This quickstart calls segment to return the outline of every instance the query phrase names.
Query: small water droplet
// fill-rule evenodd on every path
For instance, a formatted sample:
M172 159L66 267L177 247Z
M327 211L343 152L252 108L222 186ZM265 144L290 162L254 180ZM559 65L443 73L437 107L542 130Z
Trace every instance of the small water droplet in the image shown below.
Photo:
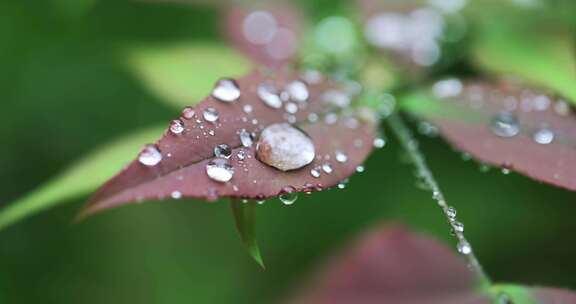
M240 160L244 160L246 157L246 151L244 150L239 150L237 153L237 158Z
M554 112L559 115L562 116L566 116L570 114L570 106L566 101L562 100L558 100L554 105Z
M208 131L208 134L212 136L216 135L215 134L215 131L211 129L211 130Z
M330 112L332 113L327 113L324 118L325 123L329 124L333 124L337 122L338 118L338 115L335 113Z
M464 255L467 255L471 253L472 251L472 249L469 243L465 241L462 241L458 243L457 248L458 252Z
M361 173L365 171L365 167L361 165L356 167L356 172Z
M215 109L211 107L208 108L203 111L203 116L206 121L211 122L216 122L219 118L219 112Z
M315 157L315 146L311 139L302 131L286 123L278 123L267 126L261 133L256 148L257 157L261 162L283 171L295 170L303 167L311 163Z
M386 142L384 138L375 138L373 142L373 146L376 148L383 148L385 146Z
M343 163L347 162L348 158L346 154L343 152L338 150L338 151L335 152L335 157L337 162Z
M310 113L307 118L309 122L313 123L318 121L318 114L314 113Z
M430 123L425 121L421 121L418 125L418 132L423 135L430 137L435 137L439 135L439 131L437 127Z
M253 109L252 105L248 104L247 104L243 106L243 111L248 114L252 113Z
M440 199L441 197L441 193L438 191L433 191L432 196L433 200L437 200L436 201Z
M455 221L451 223L452 227L455 232L462 232L464 231L464 227L463 223L456 221Z
M327 163L322 165L322 171L323 171L328 174L331 174L333 171L333 169L331 165Z
M231 154L232 154L232 150L230 146L226 144L218 144L214 149L214 155L219 158L223 158L227 159L230 158Z
M512 137L517 135L520 131L520 126L516 117L512 113L506 112L501 112L495 116L491 123L491 129L494 134L500 137Z
M311 168L310 174L315 178L319 178L321 176L321 172L316 168L312 169Z
M502 174L507 175L511 173L511 170L507 168L502 168L501 170Z
M546 127L544 127L535 131L532 138L533 138L534 142L538 143L539 144L546 145L552 143L554 140L555 136L554 132L550 129Z
M178 120L173 120L170 125L170 131L174 134L180 134L184 131L184 127L182 121Z
M446 211L446 215L451 219L455 219L457 214L457 212L455 208L453 207L448 207Z
M293 114L297 113L298 109L298 107L295 103L291 102L289 102L285 104L285 109L287 113Z
M491 168L490 165L484 164L480 164L479 168L482 173L486 173L490 171Z
M509 295L503 292L499 292L496 297L497 304L512 304L514 303Z
M173 191L171 194L171 198L174 199L181 199L182 197L182 193L178 191Z
M195 114L195 112L192 107L185 107L182 112L182 117L185 119L189 120L193 118Z
M212 92L212 96L218 100L229 103L233 102L239 99L241 94L240 88L235 80L231 79L220 79L216 84Z
M290 82L285 88L286 92L288 93L291 100L299 102L305 102L307 101L309 97L309 93L307 85L303 82L299 80L297 80Z
M146 166L151 167L158 165L162 160L162 155L160 151L156 145L150 144L144 147L144 148L140 153L138 159L140 163Z
M263 205L266 201L264 200L258 200L255 202L259 205Z
M346 187L346 183L340 183L337 185L338 189L345 189Z
M241 129L239 132L239 137L241 142L244 147L251 147L253 144L253 138L251 134L247 131L245 129Z
M288 186L284 187L279 196L280 201L284 204L286 205L290 205L294 203L298 198L298 194L295 189L294 187Z
M265 84L260 84L257 89L257 94L262 101L268 106L273 108L278 109L282 107L282 101L280 97L276 88L270 84L264 83Z
M208 176L213 180L219 182L227 182L231 180L234 174L234 168L224 159L219 158L211 161L206 165L206 171Z

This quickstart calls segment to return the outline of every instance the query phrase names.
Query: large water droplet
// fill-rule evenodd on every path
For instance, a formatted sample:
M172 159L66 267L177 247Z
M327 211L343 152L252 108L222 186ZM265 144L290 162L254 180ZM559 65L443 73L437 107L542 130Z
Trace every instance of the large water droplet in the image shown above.
M533 139L535 143L546 145L552 143L554 140L555 136L554 132L551 129L544 127L543 128L536 130L533 135Z
M162 160L162 155L160 151L156 145L150 144L146 145L139 155L138 160L140 163L146 166L152 167L158 165Z
M286 123L279 123L270 125L262 131L256 147L258 159L264 163L283 171L293 170L301 168L309 164L314 160L315 154L315 148L311 139L302 131Z
M309 97L309 93L307 85L303 82L299 80L297 80L290 82L285 88L286 92L288 93L291 100L299 102L303 102L307 101Z
M236 101L240 98L241 92L238 85L236 81L232 79L220 79L216 84L212 92L212 96L218 100L229 103Z
M281 100L277 90L274 86L270 85L272 84L263 83L258 86L257 90L257 94L262 101L268 106L273 108L278 109L282 107L282 100Z
M520 126L516 117L511 113L507 112L503 112L496 115L492 121L490 126L493 133L498 136L503 137L512 137L517 135L520 131Z
M251 147L253 144L253 138L251 134L247 131L245 129L241 129L239 132L239 137L241 142L244 147Z
M227 182L231 180L234 174L234 168L230 165L226 159L217 158L211 161L206 165L206 171L209 178L215 181L220 182Z
M289 186L285 187L284 187L279 197L280 201L286 205L290 205L294 203L298 198L298 194L295 189L294 187Z
M230 158L231 154L232 154L232 150L230 146L226 144L218 144L214 149L214 155L219 158L223 158L227 159Z
M170 131L174 134L180 134L184 131L184 127L182 121L178 120L173 120L170 125Z
M203 111L203 116L206 121L211 122L216 122L219 118L219 114L217 110L211 107L208 108Z

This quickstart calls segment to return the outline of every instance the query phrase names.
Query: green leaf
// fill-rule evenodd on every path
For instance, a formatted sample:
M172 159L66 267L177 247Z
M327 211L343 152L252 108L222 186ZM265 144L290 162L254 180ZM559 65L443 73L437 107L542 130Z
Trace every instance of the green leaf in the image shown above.
M478 34L472 48L474 61L480 68L492 73L516 76L537 86L545 88L563 96L576 105L576 57L574 41L567 34L539 32L528 28L520 28L499 24L497 25L484 25Z
M223 77L233 77L245 74L250 70L250 63L233 50L221 45L204 43L188 44L179 44L166 47L136 47L128 50L128 59L129 67L143 82L149 89L163 101L178 108L194 104L209 94L216 81Z
M100 148L70 167L67 171L49 181L24 197L0 209L0 230L1 230L16 222L41 211L65 202L94 190L126 164L135 156L145 143L154 141L165 129L164 125L149 128L127 135Z
M256 238L256 211L257 203L253 201L249 201L245 203L239 200L233 200L230 202L237 229L244 244L252 258L265 270L265 267Z

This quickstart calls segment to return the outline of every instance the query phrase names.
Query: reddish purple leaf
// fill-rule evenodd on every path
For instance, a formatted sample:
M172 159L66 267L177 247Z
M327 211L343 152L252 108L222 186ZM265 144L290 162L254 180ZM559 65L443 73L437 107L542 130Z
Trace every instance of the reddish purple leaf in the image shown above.
M301 35L301 18L298 11L288 3L276 3L273 5L269 5L261 7L245 7L231 6L226 13L224 31L233 45L257 63L275 67L280 67L293 60L299 47Z
M324 271L320 273L298 298L289 302L296 304L379 304L488 304L495 303L489 294L494 291L481 291L479 284L475 282L473 275L467 268L463 259L459 258L450 250L433 239L413 234L402 226L384 226L370 232L333 260ZM519 286L511 286L510 290L521 292L505 294L514 303L526 303L514 301L521 298L529 303L542 304L573 303L576 296L573 292L555 289L543 288L531 289ZM508 287L497 287L495 289L506 291Z
M241 95L234 102L223 102L211 96L193 108L186 108L183 112L183 117L173 123L160 140L137 158L122 171L103 186L92 198L84 211L84 215L136 201L186 197L213 200L223 197L261 199L277 196L283 192L298 191L316 191L335 186L354 172L356 167L371 153L376 123L370 115L356 116L357 110L336 108L330 99L325 98L325 92L345 92L327 83L307 84L288 73L266 74L256 71L234 82L225 81L229 86L237 85ZM307 141L311 140L316 153L308 160L313 162L302 168L284 172L261 162L256 155L256 144L247 147L243 146L239 134L247 135L251 133L255 135L254 143L264 129L279 123L293 124L309 136L300 136ZM295 90L289 100L282 102L279 109L266 105L258 95L257 90L261 84L268 84L282 91L289 83L304 90ZM227 144L232 151L221 150L222 154L231 154L229 159L219 158L215 161L230 163L210 171L215 174L212 179L207 175L208 164L215 159L215 147L221 144ZM238 89L220 91L222 98L237 98ZM297 154L284 159L288 163L295 163L301 155ZM228 165L232 167L234 172L230 182L218 182L214 177L223 181L230 179ZM297 143L295 152L302 153L306 152L301 143ZM213 118L211 109L218 111L218 121L210 122ZM261 159L267 156L269 151L263 151L258 155ZM259 150L265 150L271 146L261 144ZM292 101L301 98L309 96L306 101ZM287 90L282 93L283 98L288 98ZM157 164L161 153L162 159Z
M566 102L545 93L523 87L516 83L504 82L497 84L486 82L468 82L464 84L458 79L448 79L437 82L433 87L430 95L423 94L410 96L405 99L405 109L429 121L438 127L442 135L459 149L469 153L482 162L515 170L537 180L576 191L576 117Z
M463 262L448 249L431 239L414 235L401 226L386 226L374 230L356 242L329 264L327 268L314 282L301 298L293 302L300 304L346 304L351 303L366 304L393 303L397 304L420 303L489 303L482 301L482 297L470 296L475 287L473 278Z

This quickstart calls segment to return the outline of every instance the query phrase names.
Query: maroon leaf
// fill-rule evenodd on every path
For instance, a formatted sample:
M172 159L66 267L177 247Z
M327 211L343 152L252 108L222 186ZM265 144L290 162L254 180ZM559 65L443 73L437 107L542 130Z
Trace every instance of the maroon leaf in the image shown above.
M490 295L504 295L514 303L536 303L540 304L573 303L576 296L573 292L547 288L539 288L531 289L519 286L504 287L496 286L495 291L491 290L483 291L463 261L450 250L436 241L426 237L415 235L402 226L383 226L372 231L351 246L329 264L325 271L321 272L299 297L289 303L300 304L381 304L385 303L402 304L486 304L495 303ZM507 290L512 290L516 292L501 294ZM529 302L516 301L521 299Z
M299 47L301 32L301 18L298 11L288 3L275 3L274 5L270 5L259 7L245 7L231 6L226 13L224 29L225 33L234 46L245 54L257 63L275 67L279 67L293 60Z
M224 80L217 86L223 89L212 93L223 99L236 100L231 102L222 101L210 96L193 108L186 108L183 112L183 117L174 121L161 139L154 145L148 145L134 161L102 187L91 199L82 214L86 215L135 201L187 197L214 200L224 197L262 199L277 196L283 192L320 190L334 186L354 172L356 168L370 153L375 132L375 121L369 115L355 116L356 110L336 108L325 93L344 92L336 88L334 83L306 84L287 72L264 76L261 72L256 71L236 81ZM276 139L292 145L287 146L292 153L282 160L274 160L270 150L282 147L282 142L271 142L268 146L264 141L265 137L258 138L263 130L274 130L271 126L288 128L305 140L312 143L315 153L310 159L310 152L302 143L293 141L293 132ZM258 86L265 84L279 89L288 88L290 83L301 90L294 90L289 101L282 102L279 109L267 106L257 94ZM275 161L277 168L299 162L303 158L312 164L284 172L260 161ZM255 152L257 144L250 145L248 134L255 134L254 140L260 140L259 153ZM286 99L289 91L282 91L281 96ZM218 120L210 123L217 111ZM215 158L215 153L230 158ZM214 150L220 144L225 144L222 149ZM212 174L212 178L207 175L209 167ZM279 101L277 96L270 101ZM240 133L245 141L243 146ZM301 129L293 129L291 125Z
M439 128L442 135L459 149L467 152L482 162L515 170L537 180L576 191L576 118L567 103L555 97L536 90L525 88L516 83L508 82L495 83L476 81L463 84L459 79L448 79L440 81L433 86L431 94L421 94L409 96L405 100L404 108L431 122Z
M329 264L325 271L321 273L300 299L293 302L300 304L340 304L355 303L362 304L393 303L397 304L418 303L486 303L482 297L470 296L475 287L472 275L467 269L465 264L448 249L431 239L414 235L401 226L386 226L374 230L356 242Z

